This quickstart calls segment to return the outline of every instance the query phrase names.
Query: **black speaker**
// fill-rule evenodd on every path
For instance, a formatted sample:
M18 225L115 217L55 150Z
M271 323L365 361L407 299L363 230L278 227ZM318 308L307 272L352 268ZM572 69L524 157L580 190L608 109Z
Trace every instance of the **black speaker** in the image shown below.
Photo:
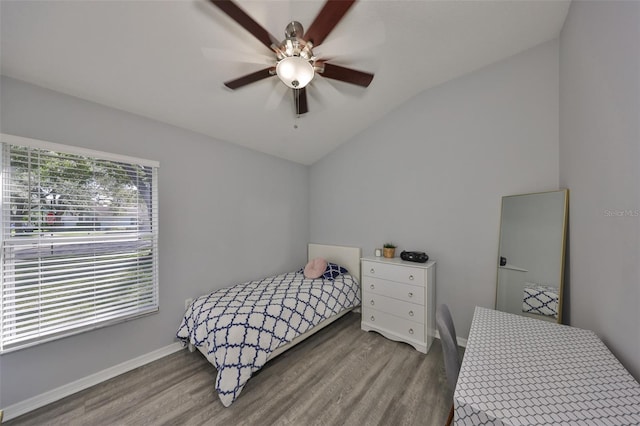
M429 257L425 252L411 251L402 251L400 256L402 260L420 263L424 263L428 261Z

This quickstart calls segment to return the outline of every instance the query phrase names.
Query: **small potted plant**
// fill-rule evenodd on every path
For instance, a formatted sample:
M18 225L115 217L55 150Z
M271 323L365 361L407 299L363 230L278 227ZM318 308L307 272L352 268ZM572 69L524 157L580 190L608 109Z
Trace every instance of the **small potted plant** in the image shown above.
M386 258L394 258L395 256L395 250L396 246L394 244L390 243L385 243L383 247L383 256Z

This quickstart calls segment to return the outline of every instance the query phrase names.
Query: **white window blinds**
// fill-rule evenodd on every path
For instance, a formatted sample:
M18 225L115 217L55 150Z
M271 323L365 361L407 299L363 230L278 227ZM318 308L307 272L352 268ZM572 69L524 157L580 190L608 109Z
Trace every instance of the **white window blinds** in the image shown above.
M2 135L2 185L1 234L0 351L4 352L121 321L158 310L158 249L157 162L136 159Z

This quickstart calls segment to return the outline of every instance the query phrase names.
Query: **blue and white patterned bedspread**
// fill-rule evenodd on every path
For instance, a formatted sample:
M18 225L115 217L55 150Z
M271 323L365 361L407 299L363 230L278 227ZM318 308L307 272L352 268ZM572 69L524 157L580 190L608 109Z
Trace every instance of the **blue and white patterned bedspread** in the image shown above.
M347 309L360 305L360 295L359 284L355 278L348 274L341 275L334 280L316 279L305 279L302 272L293 272L218 290L196 299L186 311L176 336L186 344L190 343L205 350L208 359L217 369L216 389L224 406L229 407L240 393L252 374L263 366L272 352L322 321Z
M525 283L526 285L523 292L523 304L522 311L525 312L557 318L558 314L559 299L557 287L541 285L533 283Z

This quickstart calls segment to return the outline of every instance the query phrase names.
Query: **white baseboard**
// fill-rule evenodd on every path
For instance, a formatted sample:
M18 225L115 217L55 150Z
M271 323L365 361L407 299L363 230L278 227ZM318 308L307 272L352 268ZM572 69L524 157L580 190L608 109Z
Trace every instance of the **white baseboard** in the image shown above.
M52 390L4 408L4 420L9 420L17 417L56 401L70 395L137 368L183 349L182 343L177 342L159 349L90 375Z

